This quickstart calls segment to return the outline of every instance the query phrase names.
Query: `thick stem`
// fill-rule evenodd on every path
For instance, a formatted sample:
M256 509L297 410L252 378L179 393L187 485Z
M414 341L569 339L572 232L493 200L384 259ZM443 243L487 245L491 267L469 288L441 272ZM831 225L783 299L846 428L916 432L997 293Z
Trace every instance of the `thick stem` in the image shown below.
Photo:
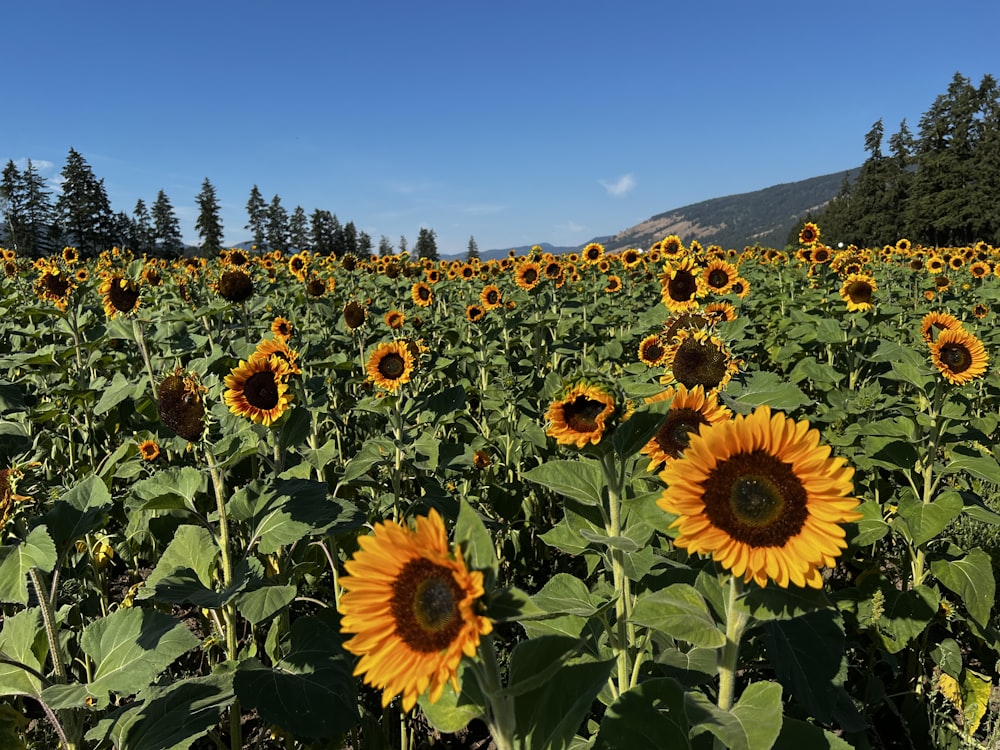
M718 702L719 708L727 711L731 709L734 703L736 674L741 640L748 621L748 616L745 611L738 609L738 602L744 591L743 581L736 576L730 576L729 593L726 610L726 642L722 649L719 662L719 672L720 676Z
M486 635L481 640L481 661L475 664L475 673L488 703L486 721L497 750L515 750L514 735L516 724L513 709L513 697L504 694L498 661L492 635Z

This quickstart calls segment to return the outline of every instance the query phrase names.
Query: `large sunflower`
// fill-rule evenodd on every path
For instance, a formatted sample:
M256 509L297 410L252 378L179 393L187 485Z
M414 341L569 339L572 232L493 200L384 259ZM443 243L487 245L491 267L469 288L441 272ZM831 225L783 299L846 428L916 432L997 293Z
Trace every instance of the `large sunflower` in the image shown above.
M929 344L933 343L939 333L948 330L961 330L963 327L962 323L955 317L948 313L936 311L927 314L922 318L921 325L921 335L924 341Z
M670 262L666 263L663 272L660 276L661 288L661 299L664 305L672 312L681 312L693 309L698 306L697 298L705 295L704 281L699 277L701 269L697 268L691 258L684 258L676 263Z
M727 294L730 290L733 284L739 276L739 272L736 266L726 261L719 259L714 259L707 265L702 274L705 284L710 291L716 294L723 295Z
M234 414L247 417L254 422L269 426L280 417L290 406L290 398L286 377L289 372L288 363L282 357L255 351L248 359L239 363L224 380L227 389L224 394L224 402Z
M974 335L963 328L942 330L930 348L933 363L945 378L951 383L959 385L967 383L982 375L985 371L989 358L981 341Z
M405 341L396 341L382 344L373 351L368 360L366 368L369 377L376 386L388 391L394 391L402 384L409 381L414 367L413 359L410 350Z
M546 418L550 424L546 431L547 435L555 438L559 444L570 445L583 448L589 443L597 445L601 440L607 427L607 420L612 417L616 409L614 398L600 387L585 383L579 383L570 388L563 397L551 403L546 414Z
M119 315L129 315L135 312L140 304L140 285L136 282L116 274L110 274L104 280L98 290L103 299L103 308L108 319L113 319Z
M411 296L414 303L419 306L424 307L430 306L433 301L433 292L431 287L428 283L422 282L416 282L412 287L411 292Z
M502 306L502 294L500 290L496 285L491 284L484 287L480 293L479 298L484 309L488 311L497 309Z
M820 434L805 421L796 422L763 406L746 416L715 424L693 435L681 458L667 463L660 476L667 486L657 503L663 510L678 516L671 526L680 529L674 544L692 553L711 554L718 563L747 582L753 580L763 587L771 579L780 587L797 586L822 587L821 567L832 566L847 544L842 524L860 519L857 498L851 497L853 472L844 459L831 457L830 447L819 445Z
M735 360L722 340L706 331L679 330L668 348L664 366L668 370L660 381L665 384L679 383L691 389L699 385L703 386L706 391L717 390L725 386L738 370L740 362Z
M878 287L873 277L866 274L850 274L843 283L839 291L841 297L846 303L848 312L871 310L872 306L872 298Z
M531 261L524 261L519 264L515 272L515 282L518 287L525 290L530 290L537 286L542 277L541 268L537 262Z
M679 458L688 445L692 434L696 434L703 425L708 425L731 419L731 410L718 403L717 394L713 392L707 395L702 385L689 390L681 384L675 388L671 387L656 395L645 399L648 404L672 399L670 409L657 432L641 450L642 454L650 457L649 470L653 471L661 464Z
M457 689L457 670L463 656L475 657L481 636L492 632L492 622L480 613L479 601L484 594L483 573L468 570L459 547L451 551L443 521L433 508L426 517L416 517L413 530L389 520L375 524L373 534L358 539L360 549L344 565L348 574L339 580L345 591L339 602L342 632L353 635L343 647L360 658L354 670L368 684L381 690L383 708L401 694L403 711L410 711L425 691L432 703L437 701L448 681Z

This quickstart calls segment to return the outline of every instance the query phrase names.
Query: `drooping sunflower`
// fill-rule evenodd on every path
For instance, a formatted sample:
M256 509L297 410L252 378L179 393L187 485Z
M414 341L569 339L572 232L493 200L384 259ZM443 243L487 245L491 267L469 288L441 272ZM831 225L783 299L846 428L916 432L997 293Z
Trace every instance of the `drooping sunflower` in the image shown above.
M220 296L232 303L237 304L244 302L254 294L254 287L252 279L243 269L235 268L223 272L213 286L214 291Z
M66 311L69 299L76 285L72 277L60 270L54 263L47 264L40 268L41 272L34 284L35 294L39 299L49 301L61 311Z
M277 337L272 339L263 339L255 348L255 354L260 354L268 357L275 356L283 360L287 368L288 374L301 375L302 373L301 369L297 362L298 358L298 352L291 348L287 341Z
M865 311L872 309L872 299L874 292L878 289L877 284L872 276L865 274L851 274L843 283L839 291L840 296L846 303L848 312Z
M730 409L718 403L718 398L715 392L706 395L704 388L700 385L690 390L681 384L675 388L671 387L656 395L645 399L648 404L672 399L669 411L657 432L639 452L650 458L649 471L654 471L660 464L679 458L687 447L692 434L696 434L703 425L709 425L730 419L732 414Z
M457 671L463 656L475 657L481 637L492 632L492 622L481 614L480 599L485 595L482 572L468 570L460 547L451 550L443 521L433 508L426 517L418 516L412 529L392 521L376 522L372 534L358 539L360 549L344 564L348 575L339 580L345 591L339 602L342 632L354 635L343 644L346 650L360 657L353 675L364 675L364 682L382 691L383 708L401 694L404 713L410 711L424 692L432 703L437 701L448 681L457 689Z
M480 301L484 309L488 311L497 309L502 306L502 294L500 290L496 285L490 284L483 288L479 296Z
M749 415L737 415L733 420L719 422L693 435L681 458L668 462L659 476L667 486L657 503L664 511L678 516L671 526L680 531L673 544L691 553L708 554L734 575L764 587L771 579L780 587L796 586L822 588L823 579L819 568L832 566L847 545L842 524L860 519L858 498L852 497L854 471L843 458L831 457L830 447L820 445L820 434L805 421L797 422L762 405Z
M294 325L284 317L279 316L273 319L270 329L275 337L287 342L292 338L294 331Z
M316 273L312 273L304 283L305 291L309 298L316 299L324 297L327 293L333 289L335 285L335 280L333 276L328 279L324 279Z
M480 304L469 304L466 308L466 312L465 312L467 320L474 323L481 321L485 315L485 310Z
M950 314L945 312L936 311L927 314L922 318L921 325L921 335L924 341L929 344L933 343L939 333L948 330L961 330L964 326L957 318Z
M942 331L930 348L933 363L942 375L952 384L961 385L976 379L985 373L989 358L981 341L971 333L961 328Z
M733 357L722 340L704 330L691 331L686 329L678 331L668 348L664 366L667 371L661 379L662 384L680 383L691 390L700 384L707 391L722 389L738 370L740 362Z
M662 341L660 335L654 333L647 336L640 342L638 349L638 360L648 367L656 367L662 364L666 358L667 350Z
M430 306L433 301L433 292L431 287L428 283L422 282L417 282L412 286L411 293L411 297L413 301L417 306L424 307Z
M395 341L379 345L369 357L366 368L370 380L378 387L388 391L394 391L401 385L409 381L414 367L413 357L405 341Z
M343 312L343 316L345 324L349 330L354 330L363 325L366 319L367 315L366 307L355 300L350 300L345 306Z
M555 438L560 445L572 445L582 449L588 444L599 444L608 427L608 420L612 418L616 411L616 406L613 396L602 387L583 382L570 387L562 397L552 402L547 410L546 419L549 423L546 434Z
M803 245L812 245L818 242L820 235L819 227L814 222L806 222L800 231L798 237L799 243Z
M160 448L157 442L151 439L147 439L140 442L137 447L140 455L143 460L150 462L159 457L160 453Z
M515 271L515 283L520 288L529 291L539 284L542 277L540 264L531 260L519 263Z
M101 284L98 290L103 299L103 308L108 319L113 319L119 315L129 315L135 312L140 305L141 290L140 285L136 282L116 274L109 274Z
M224 379L225 386L224 401L232 413L268 427L278 419L290 408L291 400L286 379L289 369L285 360L278 356L272 356L259 352L254 352L247 360L243 360Z
M700 276L701 269L695 266L694 260L688 257L675 262L667 262L660 276L661 290L661 302L672 312L681 312L690 310L698 307L698 298L705 295L704 281Z
M202 396L203 388L194 375L185 373L183 369L178 368L171 374L165 377L157 389L159 415L163 424L180 437L189 441L197 441L204 431L205 410Z

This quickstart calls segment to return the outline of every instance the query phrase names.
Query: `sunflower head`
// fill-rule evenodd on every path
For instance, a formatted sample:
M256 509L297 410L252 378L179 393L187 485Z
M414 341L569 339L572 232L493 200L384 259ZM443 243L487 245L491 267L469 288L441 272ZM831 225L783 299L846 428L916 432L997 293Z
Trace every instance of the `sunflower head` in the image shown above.
M119 315L130 315L138 309L140 302L140 284L117 274L110 274L104 280L99 289L103 299L103 306L107 317L112 320Z
M289 365L282 357L256 351L247 360L241 361L224 379L225 386L224 401L232 413L249 419L266 427L271 425L290 408L291 401L286 378L290 371Z
M271 331L277 339L287 342L292 338L294 331L294 325L284 317L279 316L274 319L270 327Z
M841 458L832 458L830 448L820 445L820 433L804 421L796 422L763 406L751 413L705 427L692 437L681 458L668 462L659 476L667 486L657 503L663 510L676 516L671 526L679 530L674 545L693 553L708 554L734 575L764 587L770 579L779 586L822 587L821 567L832 566L847 545L842 524L860 519L857 499L851 496L854 470Z
M147 439L140 442L137 447L141 458L146 461L153 461L160 456L160 448L157 442L151 439Z
M378 387L387 391L395 391L403 384L410 380L414 367L414 357L406 341L400 340L382 344L371 353L367 362L366 369L370 380Z
M976 336L961 328L943 330L931 345L931 357L936 368L950 383L960 385L967 383L983 375L989 362L989 358L981 341Z
M654 333L647 336L640 342L638 349L638 360L648 367L656 367L662 364L666 357L667 349L664 345L659 335Z
M343 312L343 316L345 323L349 330L354 330L360 327L365 321L367 314L365 306L355 300L350 300L345 306Z
M235 268L224 271L214 285L214 289L218 295L230 302L236 304L242 303L251 297L254 292L254 286L251 277L243 270L239 268Z
M698 298L704 296L706 292L704 281L700 275L701 269L696 267L692 258L688 257L675 262L667 262L660 276L662 303L672 312L681 312L691 310L698 307Z
M615 420L622 410L620 400L616 402L613 389L603 384L595 384L584 381L565 388L562 396L553 401L548 408L546 418L549 424L546 434L556 439L557 443L582 449L589 444L597 445L614 426Z
M820 239L820 231L818 226L812 222L806 222L801 230L800 230L798 238L800 244L809 246L815 244Z
M866 274L850 274L840 287L840 295L847 305L847 310L851 312L858 311L866 311L872 308L872 298L878 287L873 277Z
M660 464L680 458L690 442L691 435L696 434L704 426L730 419L731 411L723 405L719 405L717 394L713 392L707 395L703 387L699 385L690 390L679 384L675 387L670 387L659 394L645 399L646 403L654 403L662 401L670 401L670 408L656 433L642 449L641 453L650 459L649 470L654 471Z
M202 397L203 388L194 375L186 373L179 368L161 382L158 391L158 408L161 421L179 437L192 442L200 438L204 430L205 409Z
M946 330L961 330L964 326L957 318L950 314L944 312L936 311L927 314L922 318L921 325L921 336L926 343L932 344L940 333Z
M403 327L405 323L405 315L403 312L396 310L390 310L385 315L385 323L390 329L397 330Z
M738 370L740 362L733 357L722 340L706 331L680 330L669 346L664 364L667 372L660 381L666 384L679 383L690 389L700 385L707 391L719 390L724 387Z

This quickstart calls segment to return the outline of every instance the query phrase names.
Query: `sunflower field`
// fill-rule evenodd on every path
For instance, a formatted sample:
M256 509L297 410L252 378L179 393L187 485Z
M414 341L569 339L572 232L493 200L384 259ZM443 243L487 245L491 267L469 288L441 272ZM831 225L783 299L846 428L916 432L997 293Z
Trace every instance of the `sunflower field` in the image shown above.
M572 255L513 254L502 260L419 260L405 255L363 258L230 249L213 258L151 259L115 248L86 260L73 249L34 261L2 249L0 355L0 747L146 750L184 748L493 748L497 750L683 748L996 748L1000 739L996 574L1000 564L1000 330L1000 250L984 243L968 247L827 247L808 223L796 247L725 249L669 236L649 248L610 253L595 243Z

